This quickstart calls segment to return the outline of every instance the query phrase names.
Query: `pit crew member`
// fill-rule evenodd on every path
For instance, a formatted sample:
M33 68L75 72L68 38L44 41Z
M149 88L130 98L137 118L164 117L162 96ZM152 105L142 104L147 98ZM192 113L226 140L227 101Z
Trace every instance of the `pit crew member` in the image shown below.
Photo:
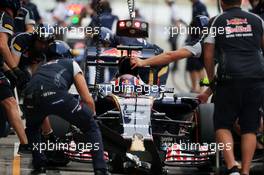
M217 143L232 144L232 150L223 149L224 157L228 170L228 174L236 175L240 174L236 164L233 149L233 140L231 130L237 118L238 118L241 131L242 170L243 175L249 175L251 162L256 148L256 133L259 127L260 121L259 109L263 100L264 74L264 60L262 50L264 43L264 21L258 16L241 10L241 0L221 0L221 5L224 12L213 19L211 27L218 28L224 28L224 33L212 33L205 39L204 50L204 57L205 65L210 82L213 82L215 75L214 57L216 52L216 58L219 64L217 74L217 81L215 97L215 106L214 125L216 132Z
M0 71L0 98L1 106L5 111L5 113L10 123L16 132L20 141L20 150L27 145L28 141L25 133L24 128L19 112L18 105L13 95L10 85L9 81L5 75L7 70L6 68L3 68L4 63L10 67L12 71L8 71L17 79L17 77L23 79L24 75L23 72L19 69L13 59L12 55L8 46L8 41L9 37L13 35L14 26L13 23L13 19L16 14L18 9L20 8L20 4L19 0L1 0L0 3L0 63L2 68Z
M55 36L53 30L49 26L45 24L40 24L37 28L35 32L31 33L25 32L17 34L16 36L12 38L10 47L13 58L14 59L17 66L23 71L27 74L29 80L33 71L38 67L39 63L43 61L45 58L45 51L48 46L48 44L52 42L53 41ZM22 90L24 85L26 84L21 84L18 90Z
M186 69L189 74L191 81L191 92L195 93L199 93L203 90L202 89L199 85L199 80L206 76L205 73L203 58L197 59L192 57L188 59L187 58ZM197 40L197 37L199 37L199 34L197 34L196 29L196 24L194 23L195 19L195 17L199 15L203 15L209 17L206 6L199 0L191 0L193 6L192 7L192 21L190 25L191 28L193 29L189 35L188 34L187 42L188 44L188 40L193 41L193 40Z
M45 24L40 24L37 28L35 32L31 33L24 32L17 35L11 40L11 44L10 48L11 48L12 55L18 66L27 76L27 81L25 81L21 83L17 86L19 93L22 92L27 83L30 79L33 72L35 72L38 67L44 60L46 56L45 57L45 52L49 44L54 41L55 36L51 27ZM48 118L46 118L43 124L42 131L43 129L43 134L46 138L50 135L51 138L52 136L52 130L48 120Z
M25 90L25 105L27 106L26 111L26 130L29 137L29 142L35 145L40 142L40 127L43 121L48 115L53 114L61 117L77 127L79 127L86 137L88 143L90 143L94 146L91 151L93 156L93 164L96 175L105 175L109 174L105 163L103 149L103 145L100 131L94 119L95 115L95 107L93 99L89 94L89 91L81 69L77 63L64 54L69 48L64 42L54 42L48 46L47 59L48 62L40 66L30 81ZM46 161L40 150L33 148L32 152L33 158L33 165L36 171L44 172ZM83 104L72 95L67 92L72 84L76 84L75 85L83 102ZM54 57L54 46L56 55L61 55L61 57Z

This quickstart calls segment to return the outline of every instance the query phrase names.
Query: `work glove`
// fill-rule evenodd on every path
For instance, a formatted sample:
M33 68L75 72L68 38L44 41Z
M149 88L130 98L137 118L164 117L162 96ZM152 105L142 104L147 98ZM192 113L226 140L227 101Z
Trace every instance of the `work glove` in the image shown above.
M4 74L7 78L9 81L11 88L14 89L16 85L17 80L17 76L15 75L13 71L9 70L7 71L5 71Z
M13 68L12 70L17 77L17 79L16 84L18 89L21 90L24 88L25 88L26 85L29 80L29 76L28 78L27 74L17 67Z

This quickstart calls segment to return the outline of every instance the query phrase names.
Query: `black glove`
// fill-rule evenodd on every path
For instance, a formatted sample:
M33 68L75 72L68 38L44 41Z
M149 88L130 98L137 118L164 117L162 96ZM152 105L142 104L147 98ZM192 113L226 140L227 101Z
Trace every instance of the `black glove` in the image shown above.
M17 81L17 77L14 73L13 71L9 70L7 71L5 71L4 74L8 79L10 83L10 85L12 89L15 88Z
M12 70L17 77L17 82L16 84L18 89L20 89L20 90L24 88L29 80L29 78L26 74L26 73L21 70L17 67L13 68Z

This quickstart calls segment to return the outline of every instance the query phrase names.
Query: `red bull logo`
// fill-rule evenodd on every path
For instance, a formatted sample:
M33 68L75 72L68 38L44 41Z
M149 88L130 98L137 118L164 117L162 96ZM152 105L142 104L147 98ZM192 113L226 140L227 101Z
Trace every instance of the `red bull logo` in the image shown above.
M111 49L104 50L101 56L116 56L121 55L121 52L115 48L111 48Z
M247 25L246 27L241 26L237 26L233 28L231 27L226 27L226 32L227 34L238 33L243 33L252 32L252 26L251 25Z
M115 48L110 48L112 49L107 49L104 51L103 52L101 55L102 56L110 56L121 57L122 53L121 55L122 52L119 50ZM141 56L141 52L136 51L132 51L132 56L136 57L140 57ZM123 56L126 56L127 55L127 51L123 51Z
M227 20L227 25L237 25L248 24L248 22L246 18L245 19L239 18L234 18L236 19Z
M128 79L124 79L122 82L122 85L127 85L131 84Z

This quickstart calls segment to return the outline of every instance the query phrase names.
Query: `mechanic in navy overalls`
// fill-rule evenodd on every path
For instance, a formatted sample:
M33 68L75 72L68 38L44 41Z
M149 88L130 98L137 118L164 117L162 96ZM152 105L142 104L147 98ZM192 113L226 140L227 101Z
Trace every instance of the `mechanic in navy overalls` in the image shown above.
M118 16L112 14L112 10L108 1L103 1L105 2L101 2L101 13L99 18L100 20L101 27L105 27L111 30L115 33L115 25L119 19ZM92 20L89 26L94 27L98 26L97 25L97 15L94 15L92 18Z
M206 6L199 0L190 0L193 4L192 9L193 7L192 12L192 19L196 19L194 18L199 15L203 15L209 17L209 14L208 14Z
M13 58L16 62L21 70L25 73L27 80L18 84L17 86L18 94L23 96L23 90L30 79L32 74L45 59L45 51L50 43L53 42L55 37L53 28L51 26L44 24L40 24L33 33L25 32L19 33L13 37L11 41L10 48ZM42 126L42 133L45 138L49 138L52 140L54 137L48 118L46 118ZM11 76L10 78L9 78L12 85L14 81ZM19 24L23 25L22 23Z
M100 26L103 27L110 29L113 33L116 33L116 25L118 20L119 20L118 16L112 14L112 10L110 4L110 2L106 1L102 1L101 4L101 11L102 11L99 18L100 20ZM94 15L92 18L92 20L89 26L94 28L94 27L98 26L98 19L97 15ZM114 76L118 69L109 67L109 79L111 80ZM91 43L92 45L96 45L96 41ZM105 80L101 80L102 82Z
M27 138L24 129L22 121L20 116L17 102L12 91L10 82L8 78L12 76L15 80L16 85L20 80L24 80L25 76L23 72L18 68L13 58L9 48L8 43L9 37L13 35L14 25L13 20L16 15L19 8L20 8L20 4L19 0L1 0L0 3L0 109L0 130L6 128L5 121L5 115L13 127L17 134L20 142L19 150L20 154L23 148L27 147ZM6 112L2 116L2 108L4 109L3 112Z
M25 97L24 104L26 107L25 111L26 115L26 132L29 139L29 143L33 144L32 154L33 158L33 165L36 172L44 172L47 161L42 151L42 154L37 144L40 144L40 128L42 123L46 117L52 114L60 117L74 125L80 129L86 138L86 143L90 143L93 145L91 150L95 175L108 175L106 164L104 157L101 133L95 119L95 104L90 94L82 71L77 62L71 59L70 60L71 55L70 48L65 42L59 41L55 41L49 45L47 52L47 60L48 62L40 66L30 81L25 90ZM74 95L68 93L69 88L74 84L82 100L82 102L75 98Z
M49 43L53 41L55 37L54 32L51 27L45 24L40 24L33 33L23 32L16 35L11 39L10 48L13 58L16 62L19 68L27 75L27 79L29 80L33 71L36 69L40 62L44 61L45 57L44 51L45 51ZM19 87L18 85L18 90L21 91L27 82L26 81L23 85L22 82Z
M199 85L200 78L201 79L206 76L205 73L204 67L203 58L197 59L194 57L192 57L188 59L187 58L186 69L189 74L191 81L192 86L191 87L191 92L195 93L199 93L202 89ZM194 20L195 22L195 18L200 15L209 17L209 15L206 6L199 0L191 0L192 4L192 21L190 25L190 28L193 29L193 27L195 27L193 23ZM186 41L187 43L197 40L197 35L199 38L199 34L196 33L195 30L191 30L193 31L191 33L190 32Z
M18 10L18 15L14 21L16 34L11 38L10 43L10 48L12 56L18 66L24 73L26 77L26 80L16 85L18 93L18 97L21 97L21 93L26 84L29 80L33 71L37 68L38 64L45 59L44 51L51 40L52 42L54 34L46 35L41 35L40 32L37 32L41 27L43 31L43 34L45 30L43 25L39 25L33 33L35 22L32 15L33 15L31 11L23 7ZM14 83L15 81L13 77L9 76L10 83L14 88Z

